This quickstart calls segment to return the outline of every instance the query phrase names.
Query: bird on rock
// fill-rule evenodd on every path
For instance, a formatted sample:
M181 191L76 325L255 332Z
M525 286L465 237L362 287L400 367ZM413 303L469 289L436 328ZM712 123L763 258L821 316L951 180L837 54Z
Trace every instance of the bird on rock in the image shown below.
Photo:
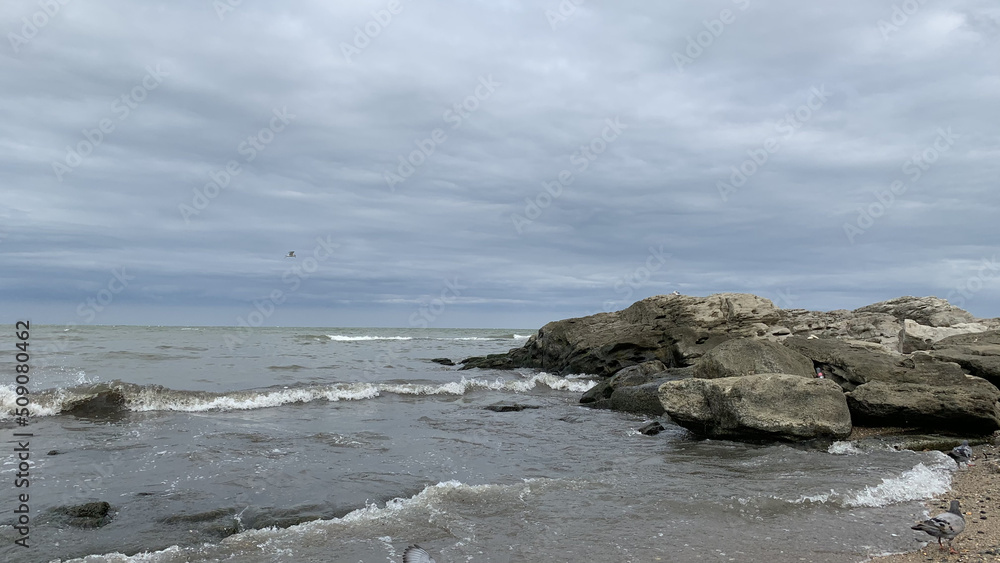
M434 559L429 554L429 553L418 545L414 544L406 548L403 553L403 563L436 563Z
M941 540L948 540L948 546L951 553L957 553L952 546L952 540L965 529L965 521L960 508L960 504L958 500L952 500L948 511L918 523L911 527L911 529L925 532L930 535L937 538L941 550L945 549Z
M971 461L973 453L971 448L967 440L965 440L958 446L952 449L947 455L956 461L956 462L960 467L963 462L969 465L974 465Z

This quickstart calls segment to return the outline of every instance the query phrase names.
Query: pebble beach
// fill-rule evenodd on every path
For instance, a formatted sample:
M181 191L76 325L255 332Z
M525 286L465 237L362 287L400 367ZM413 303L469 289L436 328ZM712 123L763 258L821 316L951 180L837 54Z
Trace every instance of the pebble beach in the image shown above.
M1000 449L995 445L974 446L974 465L960 468L954 474L951 490L941 497L928 501L926 505L929 517L946 511L951 499L959 499L966 522L966 530L952 541L957 554L951 554L946 550L940 550L934 538L908 529L909 525L900 529L900 534L924 535L930 541L923 547L907 553L875 558L872 563L919 563L936 562L991 563L1000 562ZM914 523L925 516L915 515Z

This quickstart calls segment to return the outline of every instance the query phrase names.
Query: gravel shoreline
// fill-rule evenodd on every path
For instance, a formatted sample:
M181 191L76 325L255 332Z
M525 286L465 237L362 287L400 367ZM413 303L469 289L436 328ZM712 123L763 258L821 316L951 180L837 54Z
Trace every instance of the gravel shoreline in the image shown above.
M954 473L951 491L925 504L930 516L946 511L951 499L959 499L966 521L966 530L953 540L953 546L959 553L950 555L947 550L940 551L935 539L924 533L910 530L909 526L926 517L915 513L913 523L900 523L900 534L913 534L915 546L919 546L918 539L931 541L924 546L908 553L873 558L870 563L923 563L932 562L995 563L1000 562L1000 462L1000 449L993 444L973 447L975 465L960 468Z

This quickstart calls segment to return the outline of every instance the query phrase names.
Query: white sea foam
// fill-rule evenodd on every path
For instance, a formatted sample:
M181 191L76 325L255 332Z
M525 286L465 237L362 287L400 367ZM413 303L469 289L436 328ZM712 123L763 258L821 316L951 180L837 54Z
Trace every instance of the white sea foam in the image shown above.
M886 478L878 485L870 486L859 492L848 496L844 500L844 505L850 507L878 507L901 502L928 499L948 491L950 487L952 474L949 466L943 463L931 462L930 467L921 463L897 477ZM943 459L949 459L942 454Z
M855 455L865 453L857 447L853 442L847 441L835 441L828 449L828 453L836 455Z
M531 337L529 336L531 335L522 335L514 334L513 337L516 340L525 340Z
M330 335L325 335L333 341L345 342L360 341L369 341L386 340L405 341L412 340L412 337L396 336L382 337L384 336L366 336Z

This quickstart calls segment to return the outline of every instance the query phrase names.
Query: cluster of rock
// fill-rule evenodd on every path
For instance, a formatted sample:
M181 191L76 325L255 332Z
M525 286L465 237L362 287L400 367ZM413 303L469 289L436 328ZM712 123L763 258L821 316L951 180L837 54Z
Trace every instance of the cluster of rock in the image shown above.
M725 293L702 297L677 295L653 296L620 311L548 323L522 347L507 353L463 360L463 369L532 367L560 374L581 373L607 376L580 400L590 406L652 414L667 414L677 423L697 433L713 437L796 440L847 437L853 425L902 427L969 435L994 433L1000 426L1000 319L979 319L939 298L902 297L856 309L825 312L777 308L771 301L754 295Z

